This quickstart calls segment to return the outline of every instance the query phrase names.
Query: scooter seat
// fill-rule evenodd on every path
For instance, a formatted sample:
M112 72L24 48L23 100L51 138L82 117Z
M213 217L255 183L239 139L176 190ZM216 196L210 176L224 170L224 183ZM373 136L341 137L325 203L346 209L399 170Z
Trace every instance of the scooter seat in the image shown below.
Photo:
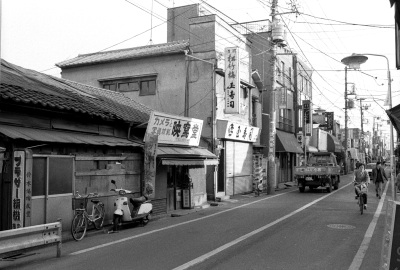
M91 202L95 204L99 203L101 201L97 199L92 199Z
M145 197L141 196L143 197L135 198L130 198L130 202L135 206L137 206L145 202L146 201Z

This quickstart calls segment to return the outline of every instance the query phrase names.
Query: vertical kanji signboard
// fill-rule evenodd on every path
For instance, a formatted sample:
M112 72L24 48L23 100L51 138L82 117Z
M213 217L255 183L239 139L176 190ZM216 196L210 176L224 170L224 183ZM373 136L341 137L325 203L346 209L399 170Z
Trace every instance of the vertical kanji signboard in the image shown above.
M13 164L12 171L13 169L12 192L12 229L17 229L23 227L24 222L25 188L25 152L20 150L14 151L13 156Z
M303 127L304 127L305 136L312 136L312 126L313 128L312 121L312 105L310 101L311 100L303 100L303 113L304 123Z
M225 101L226 99L225 113L230 114L238 114L240 111L240 87L239 64L239 49L236 47L229 47L225 49L224 53L225 61Z

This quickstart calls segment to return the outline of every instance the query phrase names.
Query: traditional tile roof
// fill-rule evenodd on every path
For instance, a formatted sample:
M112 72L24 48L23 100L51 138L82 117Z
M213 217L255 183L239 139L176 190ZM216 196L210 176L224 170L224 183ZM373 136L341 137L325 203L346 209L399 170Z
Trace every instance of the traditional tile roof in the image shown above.
M94 87L70 81L27 69L11 64L4 60L1 60L1 73L0 96L0 101L5 102L12 102L29 104L33 106L37 106L50 108L54 110L68 111L76 113L80 113L109 120L120 120L140 124L148 121L152 110L146 106L135 101L125 96L121 93L104 89Z
M189 41L175 41L161 44L157 44L144 46L118 50L106 51L94 53L78 55L78 56L72 59L63 61L56 64L57 67L64 68L83 65L116 61L145 57L150 56L164 55L178 53L182 53L189 48Z

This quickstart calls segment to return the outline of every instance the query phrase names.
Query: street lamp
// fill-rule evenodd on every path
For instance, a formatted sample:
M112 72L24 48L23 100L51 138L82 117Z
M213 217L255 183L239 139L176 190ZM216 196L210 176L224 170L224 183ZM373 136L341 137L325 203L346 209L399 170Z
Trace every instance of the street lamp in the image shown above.
M359 69L361 64L365 63L369 59L364 55L382 57L386 58L387 66L388 89L389 103L389 109L393 108L392 107L391 79L389 64L389 60L385 55L364 53L366 54L354 54L354 53L350 56L346 57L341 60L341 62L350 68L355 69ZM396 199L396 192L394 184L395 173L394 170L394 144L393 125L390 120L390 160L391 174L392 192L392 196L395 201Z

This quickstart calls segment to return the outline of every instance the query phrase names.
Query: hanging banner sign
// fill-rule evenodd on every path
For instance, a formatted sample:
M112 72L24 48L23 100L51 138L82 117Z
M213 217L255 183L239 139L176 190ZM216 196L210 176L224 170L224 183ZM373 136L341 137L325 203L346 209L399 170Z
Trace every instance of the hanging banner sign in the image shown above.
M225 49L224 53L225 63L225 98L226 102L225 111L226 114L238 114L240 111L240 87L239 64L239 49L236 47L229 47Z
M303 100L303 111L304 125L303 125L306 137L307 136L312 136L312 129L313 125L312 118L312 105L310 101L311 100Z
M202 130L203 120L172 115L170 115L154 111L153 111L150 117L147 128L146 134L158 135L158 143L173 144L196 146L200 145L199 144L200 138ZM146 135L144 140L146 142Z

